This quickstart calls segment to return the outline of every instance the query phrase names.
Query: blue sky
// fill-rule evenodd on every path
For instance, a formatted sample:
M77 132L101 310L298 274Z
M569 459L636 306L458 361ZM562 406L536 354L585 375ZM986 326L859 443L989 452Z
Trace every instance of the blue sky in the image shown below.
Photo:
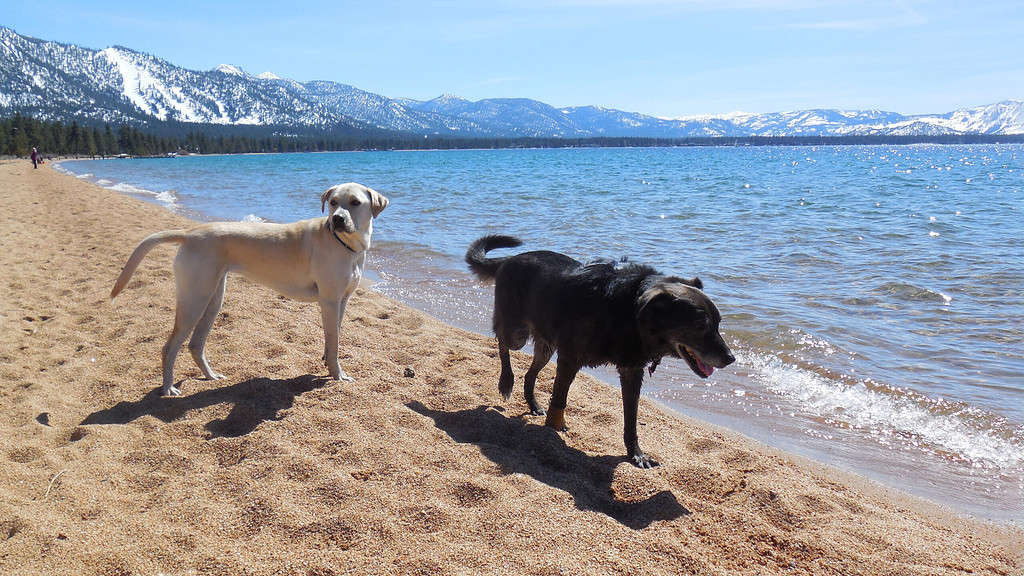
M819 0L608 0L393 2L386 0L371 2L226 2L179 0L160 2L103 2L51 0L17 3L0 0L0 23L23 34L96 48L121 45L157 55L183 67L200 70L231 62L254 74L266 71L301 81L325 78L388 96L428 99L448 92L474 100L491 97L530 97L558 106L592 104L667 117L737 111L768 112L818 107L875 108L906 113L933 113L1024 97L1024 11L1018 2L839 1Z

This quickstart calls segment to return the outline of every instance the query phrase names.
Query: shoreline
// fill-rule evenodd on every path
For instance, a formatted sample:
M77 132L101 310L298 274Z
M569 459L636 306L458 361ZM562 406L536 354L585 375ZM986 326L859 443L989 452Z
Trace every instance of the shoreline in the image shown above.
M141 571L306 572L319 569L407 573L428 567L437 573L492 570L497 557L508 572L799 573L1013 573L1021 568L1024 530L972 519L864 479L781 451L642 399L640 442L664 464L650 472L633 469L621 455L621 407L616 388L580 374L569 399L569 433L558 435L526 416L521 398L502 404L495 390L497 369L493 339L454 328L361 286L341 327L341 362L356 384L326 382L318 359L322 336L316 306L283 300L264 288L233 276L207 350L212 363L228 380L202 381L187 354L179 356L176 375L185 379L182 399L157 399L160 348L173 319L173 284L169 248L153 251L113 307L105 298L127 254L142 237L159 229L191 225L189 220L154 205L52 170L3 161L0 176L5 187L2 268L9 272L2 312L6 329L0 343L0 435L8 449L0 480L0 526L6 529L0 564L18 573ZM550 392L551 366L538 381L542 396ZM514 356L518 374L530 359Z

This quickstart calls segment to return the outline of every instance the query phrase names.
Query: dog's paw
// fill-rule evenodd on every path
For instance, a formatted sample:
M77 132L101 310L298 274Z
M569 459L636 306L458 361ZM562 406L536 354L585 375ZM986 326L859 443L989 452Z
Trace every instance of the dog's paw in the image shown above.
M564 413L564 409L560 410L552 410L546 413L545 426L552 428L560 432L564 432L568 430L568 428L565 422Z
M502 376L499 380L498 386L498 390L504 400L507 401L511 398L513 390L513 380L511 376L507 377Z
M332 380L342 382L354 382L355 379L342 370L337 374L332 374L331 376Z
M542 416L547 414L546 410L542 408L537 407L531 409L530 414L534 416Z
M632 463L639 468L644 469L649 469L660 465L660 463L656 461L646 454L642 452L638 452L631 457Z
M162 390L162 395L165 397L177 397L183 395L180 389L174 386L170 386Z

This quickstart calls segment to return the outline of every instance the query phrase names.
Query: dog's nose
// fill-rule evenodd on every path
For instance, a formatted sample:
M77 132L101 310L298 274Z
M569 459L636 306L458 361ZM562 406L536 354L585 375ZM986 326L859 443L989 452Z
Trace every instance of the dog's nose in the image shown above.
M724 365L723 367L727 366L735 362L735 356L730 352L729 352L725 355L724 360Z
M344 219L342 216L335 214L332 219L332 224L334 228L343 228L345 223Z

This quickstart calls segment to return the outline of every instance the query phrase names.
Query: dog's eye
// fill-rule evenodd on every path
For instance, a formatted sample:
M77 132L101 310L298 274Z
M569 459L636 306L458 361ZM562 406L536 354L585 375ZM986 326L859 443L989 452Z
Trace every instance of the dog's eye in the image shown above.
M357 199L352 199L349 204L352 207L359 206L361 203L361 201Z
M333 207L337 206L337 201L334 199L333 198L330 202L330 205Z

